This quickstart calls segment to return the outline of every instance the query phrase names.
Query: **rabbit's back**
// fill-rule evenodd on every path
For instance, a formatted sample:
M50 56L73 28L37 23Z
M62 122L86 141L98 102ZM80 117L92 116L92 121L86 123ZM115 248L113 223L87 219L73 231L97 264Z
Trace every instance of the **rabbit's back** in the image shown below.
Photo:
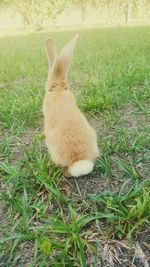
M75 162L79 160L86 159L84 158L94 160L98 154L97 139L95 131L91 127L84 116L81 112L76 105L75 98L70 90L59 92L47 92L44 99L43 110L45 118L45 129L46 143L50 152L53 161L57 164L64 166L68 166Z

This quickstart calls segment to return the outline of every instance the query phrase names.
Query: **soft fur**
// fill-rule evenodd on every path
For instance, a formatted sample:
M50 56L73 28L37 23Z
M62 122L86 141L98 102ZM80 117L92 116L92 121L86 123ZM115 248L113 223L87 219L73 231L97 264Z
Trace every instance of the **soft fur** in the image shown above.
M65 46L59 56L56 56L55 42L51 39L46 40L46 48L49 64L49 74L46 86L46 91L43 103L43 109L45 121L45 125L44 129L46 140L46 144L50 153L53 162L63 167L67 167L67 176L72 176L76 177L87 174L93 170L94 162L99 152L97 144L97 137L95 132L77 106L74 95L70 90L67 80L67 76L68 68L71 62L72 57L77 38L77 36Z
M80 160L78 161L77 161L74 163L69 167L68 172L69 172L71 176L75 177L79 177L79 176L88 174L88 173L92 172L94 165L94 163L92 161L88 160Z

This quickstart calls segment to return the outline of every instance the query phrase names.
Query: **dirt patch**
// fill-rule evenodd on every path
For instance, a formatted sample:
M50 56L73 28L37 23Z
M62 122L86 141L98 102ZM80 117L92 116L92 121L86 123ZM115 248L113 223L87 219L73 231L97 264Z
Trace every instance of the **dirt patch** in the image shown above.
M142 112L138 111L131 103L128 103L119 113L121 117L121 122L120 126L124 126L126 128L130 129L135 128L135 129L139 128L139 130L143 131L142 124L148 122L149 119L147 115Z
M7 207L5 203L4 202L0 202L0 240L3 238L3 231L2 233L1 229L4 229L5 226L5 229L8 225L9 227L9 224L7 216Z
M149 267L150 261L150 242L149 244L150 233L146 232L141 233L141 235L131 244L129 244L128 240L112 240L106 239L102 236L95 232L94 235L90 236L88 241L94 244L95 244L97 257L96 258L96 267L145 267ZM93 263L95 258L95 254L91 253L92 252L87 251L87 256L88 266L91 267ZM145 240L145 234L149 237Z
M60 188L63 188L67 182L73 194L82 194L82 196L86 196L89 194L98 194L105 191L115 191L118 186L119 188L120 182L115 180L114 179L102 176L99 171L96 170L89 174L89 175L77 178L70 178L66 179L63 177L61 178L60 183Z
M27 242L22 243L19 247L18 250L19 254L18 252L17 258L15 262L15 264L13 261L10 256L11 255L6 253L2 255L0 255L0 266L3 267L19 267L21 266L25 267L29 267L30 265L30 260L34 255L34 248L33 243L27 241ZM36 266L38 266L37 264Z
M102 116L100 115L98 116L96 116L92 118L90 118L92 117L88 118L88 120L90 124L96 131L99 138L105 136L106 132L107 134L108 128L107 130L106 125Z
M15 165L16 161L23 159L24 150L27 148L32 148L33 142L37 139L41 139L42 137L42 130L40 129L31 129L24 132L23 132L18 136L14 136L10 139L9 143L10 151L11 151L8 157L7 157L3 155L2 161L3 160L6 158L8 159L9 157L9 162L11 165ZM4 137L11 134L7 132L6 132L5 131L4 136L1 136L1 138L6 138ZM44 146L44 141L43 144Z

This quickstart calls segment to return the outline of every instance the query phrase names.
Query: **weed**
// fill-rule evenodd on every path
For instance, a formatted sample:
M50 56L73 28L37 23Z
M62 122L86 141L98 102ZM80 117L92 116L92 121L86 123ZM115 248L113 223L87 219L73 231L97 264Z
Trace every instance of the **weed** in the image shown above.
M0 38L0 124L0 201L0 266L23 266L27 263L30 267L37 266L43 267L58 266L88 266L87 253L93 252L93 266L95 266L98 257L95 246L95 241L90 242L88 236L93 236L98 232L106 240L110 238L128 238L132 243L132 237L141 233L143 229L148 229L149 222L150 206L149 162L150 136L149 118L150 112L149 98L150 78L150 67L149 60L150 56L149 41L147 37L148 27L133 29L122 28L85 30L81 31L79 40L75 54L74 61L69 74L72 85L72 89L77 96L77 101L82 111L89 116L96 114L98 122L102 117L105 129L98 128L98 142L103 155L97 159L96 170L87 179L87 184L80 178L74 183L69 181L71 194L68 196L62 193L62 185L65 181L59 168L53 165L44 144L42 134L42 102L47 74L47 60L44 54L43 44L49 33L43 33L3 37ZM50 34L57 40L60 47L75 33L68 31ZM94 192L89 197L87 191L91 184L94 184ZM106 188L106 184L114 185L115 191ZM95 185L99 182L99 188Z

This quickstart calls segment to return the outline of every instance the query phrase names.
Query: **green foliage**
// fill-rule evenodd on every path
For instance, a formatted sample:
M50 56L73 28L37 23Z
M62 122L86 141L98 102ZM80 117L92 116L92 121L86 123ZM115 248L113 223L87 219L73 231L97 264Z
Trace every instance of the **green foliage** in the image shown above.
M41 245L41 250L43 254L50 254L52 249L52 246L50 241L47 237L47 239L42 240Z
M43 43L50 33L41 33L0 38L0 71L1 75L0 88L0 177L0 205L1 210L0 217L0 259L4 266L19 266L26 261L28 265L32 267L37 265L46 267L53 266L87 266L87 253L93 253L95 260L98 256L95 248L97 237L105 242L109 239L128 239L132 242L133 235L138 237L149 224L150 191L149 174L150 146L149 123L150 107L149 103L150 97L149 91L150 85L150 67L149 60L150 56L149 41L147 37L149 28L132 28L100 29L80 31L80 36L75 55L73 64L69 73L69 79L80 107L92 122L98 133L98 141L102 154L97 160L95 169L91 175L79 179L65 180L60 169L52 164L45 146L42 133L43 129L42 102L47 74L47 60L44 52ZM51 34L60 47L76 33L67 31ZM4 210L2 207L5 202Z
M150 216L150 183L140 184L138 180L129 188L128 187L127 192L124 192L128 184L132 180L128 180L123 183L121 189L117 192L106 192L96 195L91 195L90 197L94 202L98 203L98 207L104 215L109 215L111 219L110 221L108 217L109 231L113 230L112 232L115 237L123 238L127 232L128 239L132 237L131 236L132 232L140 229L145 223L149 224ZM114 226L112 228L112 222Z

